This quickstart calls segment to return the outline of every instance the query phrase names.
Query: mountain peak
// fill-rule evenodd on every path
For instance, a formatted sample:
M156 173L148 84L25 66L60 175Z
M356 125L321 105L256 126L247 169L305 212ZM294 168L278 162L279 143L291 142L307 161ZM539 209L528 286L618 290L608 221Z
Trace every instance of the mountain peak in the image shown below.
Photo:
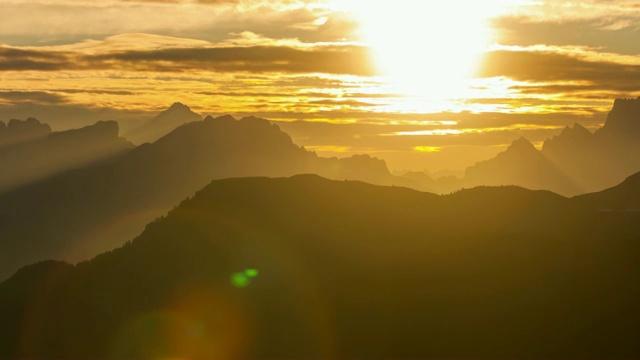
M556 138L580 138L589 137L593 135L590 131L580 124L576 122L572 126L566 126L562 131Z
M191 111L191 109L186 105L180 102L175 102L166 110L186 110Z
M587 131L588 133L588 130L583 126L580 123L576 122L575 122L573 126L573 130L583 131Z
M269 124L271 123L267 120L262 118L260 118L253 116L247 116L249 117L244 117L238 121L242 122L256 124L263 124L267 123Z
M55 132L50 135L51 138L64 138L79 136L96 139L117 139L119 136L119 126L118 122L111 120L107 121L99 121L92 125L89 125L82 128L74 129L61 132Z
M25 120L13 119L10 120L7 125L7 128L30 127L36 127L42 125L43 125L40 121L32 117L30 117Z
M7 124L0 122L0 147L12 146L21 143L38 139L45 137L51 133L51 128L48 124L44 124L34 118L29 118L23 121L15 119L11 119Z
M175 102L168 108L157 115L154 119L156 122L159 119L169 116L173 117L174 116L180 116L184 115L187 116L194 115L198 115L192 111L189 106L179 102Z
M167 109L161 112L149 120L141 126L126 134L126 137L133 142L139 144L147 142L153 142L172 131L181 125L195 121L201 121L202 117L198 114L194 112L186 105L179 102L175 102Z
M520 152L525 151L538 151L535 147L530 141L525 138L521 136L521 137L513 141L509 147L508 146L507 151L516 151Z
M598 136L620 136L626 138L636 136L640 131L640 96L636 99L616 99L604 125L598 132Z
M204 120L206 122L218 122L227 123L236 122L237 120L232 116L228 114L220 116L219 116L215 118L210 115L207 115Z

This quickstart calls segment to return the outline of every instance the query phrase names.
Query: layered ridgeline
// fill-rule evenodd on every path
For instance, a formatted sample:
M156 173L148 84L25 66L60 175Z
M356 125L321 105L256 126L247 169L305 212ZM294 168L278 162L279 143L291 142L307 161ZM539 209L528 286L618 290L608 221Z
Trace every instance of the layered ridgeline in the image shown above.
M269 358L361 358L505 356L566 357L635 357L640 355L636 329L640 326L640 267L640 173L615 188L601 193L569 199L544 191L532 191L515 187L477 188L442 197L398 187L380 187L358 182L332 181L310 175L274 179L246 178L214 181L168 214L148 225L143 233L125 246L74 266L58 262L43 262L25 267L0 286L0 357Z
M37 181L73 168L81 167L107 159L132 149L133 145L118 135L119 130L117 122L111 121L102 121L90 126L79 129L57 132L52 132L50 126L46 124L42 124L36 119L30 118L24 121L12 120L6 125L0 121L0 168L2 172L0 179L0 193Z
M531 189L544 189L568 196L574 195L579 192L577 184L566 172L562 166L553 162L525 138L521 137L513 142L504 152L498 154L495 158L477 163L465 170L464 185L470 187L482 185L496 186L501 185L516 185Z
M617 99L603 127L592 133L578 124L566 129L559 135L545 142L542 151L544 155L564 170L568 176L575 180L578 184L580 192L590 192L603 189L621 181L631 174L640 171L640 98L636 99Z
M491 159L480 162L466 169L464 176L460 179L450 178L432 179L425 174L418 176L411 172L408 177L417 180L439 192L447 192L457 188L485 185L517 185L532 189L545 189L567 196L599 191L617 184L632 174L640 171L640 98L637 99L617 99L603 127L592 133L579 124L566 128L558 135L544 142L542 150L538 150L525 138L517 139L503 152Z
M0 120L0 150L9 147L34 140L43 138L51 133L51 129L49 125L40 123L37 119L29 118L23 121L16 119L12 119L6 124Z
M322 158L292 143L290 137L268 121L251 117L235 120L229 115L185 124L152 144L144 144L106 163L72 170L31 185L0 195L0 279L6 278L23 265L47 258L79 261L116 247L140 233L146 223L163 214L185 198L215 179L231 177L258 176L288 176L296 174L313 173L335 179L355 179L383 185L420 186L416 183L391 175L383 161L364 155L342 159Z
M193 111L187 106L181 103L176 102L167 109L130 131L125 133L126 138L136 144L151 143L166 135L180 126L190 122L203 120L201 116Z

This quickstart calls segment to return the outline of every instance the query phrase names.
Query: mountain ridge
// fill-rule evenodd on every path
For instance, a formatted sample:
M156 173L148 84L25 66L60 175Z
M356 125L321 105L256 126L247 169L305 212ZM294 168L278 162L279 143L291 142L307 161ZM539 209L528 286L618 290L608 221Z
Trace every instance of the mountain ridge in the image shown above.
M87 166L93 163L103 161L132 149L133 145L119 135L119 127L116 121L100 121L92 125L81 128L58 132L50 132L50 127L33 118L23 122L13 122L25 124L20 126L31 128L37 128L36 133L43 132L37 137L30 136L28 140L17 142L0 150L0 166L3 170L3 175L0 179L0 194L4 192L42 180L70 169Z
M382 187L355 181L333 181L314 175L298 175L287 178L242 178L214 180L165 215L150 223L142 234L124 246L73 266L47 261L21 269L11 280L0 283L0 315L6 320L0 332L0 356L154 357L403 357L460 356L634 357L640 350L632 330L640 321L636 276L639 245L640 226L635 214L601 213L578 197L569 199L544 191L533 191L511 186L465 190L444 197L399 187ZM40 313L27 332L15 331L24 317ZM242 269L252 269L253 278L237 283L233 281Z
M179 102L175 102L170 107L148 120L138 127L126 133L125 137L136 144L151 143L171 132L181 125L194 121L202 121L202 116L194 112L186 105Z
M369 181L383 185L414 186L420 188L415 182L390 175L384 162L367 156L362 156L349 159L323 158L294 144L289 136L268 121L256 118L247 118L237 121L228 115L184 124L151 144L144 144L114 158L107 163L68 171L19 189L0 195L0 235L4 240L0 245L0 279L9 276L18 266L44 258L53 258L78 261L119 245L142 231L145 224L169 210L179 202L214 179L229 177L262 176L289 176L301 173L316 173L339 180L350 179ZM62 203L65 211L59 210Z

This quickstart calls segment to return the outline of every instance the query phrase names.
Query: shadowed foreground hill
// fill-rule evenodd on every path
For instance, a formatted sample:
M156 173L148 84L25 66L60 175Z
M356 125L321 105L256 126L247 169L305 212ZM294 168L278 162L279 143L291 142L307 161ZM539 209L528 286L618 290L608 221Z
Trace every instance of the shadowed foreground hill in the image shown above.
M236 120L229 115L185 124L152 144L144 144L107 163L69 171L41 182L0 195L0 280L7 278L21 266L48 258L72 261L84 260L121 245L140 233L148 222L162 215L186 197L191 195L214 179L250 176L290 176L295 174L314 173L330 178L362 180L383 185L413 185L411 181L391 176L384 161L364 155L343 159L323 158L294 144L289 136L267 121L251 117Z
M636 330L640 323L640 268L640 223L637 213L619 211L599 212L602 199L564 198L551 193L513 187L477 188L442 197L398 187L380 187L357 182L331 181L313 175L277 179L251 178L216 180L162 218L148 225L143 234L125 246L75 266L57 262L44 262L24 268L0 285L0 356L41 357L204 357L209 358L320 357L547 356L639 356L640 350ZM620 186L639 186L634 181Z

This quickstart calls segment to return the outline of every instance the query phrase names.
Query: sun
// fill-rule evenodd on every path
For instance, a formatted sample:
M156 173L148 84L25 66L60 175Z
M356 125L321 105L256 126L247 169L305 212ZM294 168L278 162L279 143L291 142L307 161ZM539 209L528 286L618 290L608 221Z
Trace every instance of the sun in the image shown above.
M495 40L488 20L499 15L509 5L513 6L515 1L497 0L482 1L460 0L335 0L336 9L350 13L360 25L360 37L365 44L371 47L378 67L386 80L393 85L400 93L438 99L459 95L464 91L480 60L482 52Z

